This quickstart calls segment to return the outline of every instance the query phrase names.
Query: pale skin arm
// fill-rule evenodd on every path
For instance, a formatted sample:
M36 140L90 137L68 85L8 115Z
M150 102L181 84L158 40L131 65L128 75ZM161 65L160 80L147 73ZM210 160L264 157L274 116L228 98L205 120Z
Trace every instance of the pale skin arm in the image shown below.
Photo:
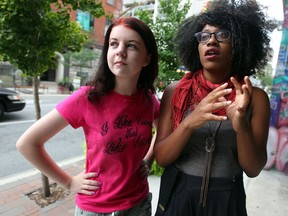
M227 89L227 83L220 86L214 90L201 101L197 106L194 111L189 114L178 126L173 132L173 125L171 107L171 99L175 89L177 83L173 83L166 88L163 96L161 102L159 119L157 135L156 141L154 147L154 155L156 158L157 162L160 166L165 167L174 162L179 156L183 150L194 129L201 127L204 123L210 120L217 120L219 121L228 119L226 116L218 116L211 113L215 110L224 107L228 107L231 103L231 101L224 101L219 100L225 95L231 93L231 89Z
M100 182L93 180L89 180L89 178L97 176L97 173L86 173L82 172L76 176L71 176L61 169L53 160L48 154L45 149L44 144L51 138L67 126L68 126L68 122L62 117L56 109L53 110L33 124L33 125L24 132L17 142L16 145L17 148L24 157L32 164L44 174L58 183L67 188L78 193L84 193L82 194L92 195L96 193L94 192L100 188Z
M267 161L267 149L266 151L267 144L270 116L270 106L269 99L266 93L261 89L253 87L248 77L245 77L245 83L241 86L233 77L231 80L236 88L237 89L235 102L230 105L227 109L227 117L232 121L233 128L237 135L237 139L238 157L240 165L247 176L252 177L256 177L264 167ZM247 121L246 113L249 103L252 110L252 116L250 122Z

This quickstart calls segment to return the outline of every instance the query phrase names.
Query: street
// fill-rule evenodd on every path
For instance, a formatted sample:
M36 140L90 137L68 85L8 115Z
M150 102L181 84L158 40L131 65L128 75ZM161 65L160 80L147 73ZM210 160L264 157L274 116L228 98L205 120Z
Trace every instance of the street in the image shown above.
M26 129L35 122L35 111L33 99L33 95L22 95L26 102L26 107L22 111L11 113L5 113L5 115L0 122L0 135L1 139L0 144L0 179L12 175L29 170L33 169L32 165L24 159L22 155L17 150L15 145L17 140ZM84 136L81 128L76 130L69 126L62 131L46 143L45 145L48 152L52 158L59 162L75 157L83 156L83 150ZM57 103L64 99L68 95L40 95L41 115L43 116L55 107Z

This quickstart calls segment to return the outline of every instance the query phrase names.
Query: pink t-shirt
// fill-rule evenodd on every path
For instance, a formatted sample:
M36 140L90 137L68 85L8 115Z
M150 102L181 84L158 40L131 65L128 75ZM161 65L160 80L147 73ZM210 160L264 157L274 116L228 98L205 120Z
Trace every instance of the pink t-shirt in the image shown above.
M86 172L96 172L100 175L94 179L102 183L101 189L97 191L95 195L90 196L82 194L77 194L76 199L77 206L86 211L106 213L121 210L129 209L142 201L148 194L149 190L147 178L141 177L139 173L140 165L150 146L152 135L152 126L153 120L158 118L160 104L155 95L151 95L152 102L148 100L142 91L138 91L134 96L127 96L121 95L113 91L107 95L103 97L95 104L90 103L86 95L87 87L82 87L69 97L57 105L56 108L61 115L66 119L73 128L83 127L86 139L87 150L86 165Z

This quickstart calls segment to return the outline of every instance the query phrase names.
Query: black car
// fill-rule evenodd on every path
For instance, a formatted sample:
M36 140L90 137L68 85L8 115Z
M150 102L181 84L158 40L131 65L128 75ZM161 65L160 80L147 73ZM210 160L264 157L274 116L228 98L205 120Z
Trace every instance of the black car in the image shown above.
M15 91L4 88L0 88L0 117L2 117L3 116L5 112L11 112L18 111L22 110L25 106L26 104L25 100L21 98L19 94Z

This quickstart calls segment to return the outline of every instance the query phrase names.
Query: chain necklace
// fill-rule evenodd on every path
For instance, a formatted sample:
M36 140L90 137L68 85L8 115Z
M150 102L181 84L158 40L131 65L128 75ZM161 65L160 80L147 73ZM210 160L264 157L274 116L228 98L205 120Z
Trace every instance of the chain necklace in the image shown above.
M209 131L209 135L206 140L205 148L206 152L205 160L204 175L203 175L201 188L199 205L202 205L204 208L206 205L208 191L209 181L211 170L211 165L213 152L215 148L215 142L216 144L215 138L221 125L222 121L217 122L213 133L212 130L211 130L209 121L208 120L207 126Z

